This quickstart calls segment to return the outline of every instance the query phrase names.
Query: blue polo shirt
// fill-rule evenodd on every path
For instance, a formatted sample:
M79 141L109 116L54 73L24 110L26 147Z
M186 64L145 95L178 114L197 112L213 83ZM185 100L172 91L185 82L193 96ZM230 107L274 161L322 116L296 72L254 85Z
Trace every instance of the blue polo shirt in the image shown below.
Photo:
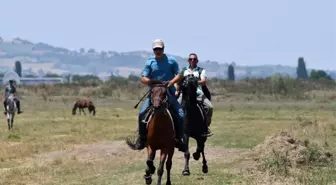
M177 62L176 61L175 57L169 56L168 56L164 54L163 58L161 60L157 60L154 56L150 57L146 62L144 67L142 71L142 76L152 79L166 81L168 81L172 80L175 76L181 72ZM170 88L171 92L175 92L176 91L175 86L171 86Z

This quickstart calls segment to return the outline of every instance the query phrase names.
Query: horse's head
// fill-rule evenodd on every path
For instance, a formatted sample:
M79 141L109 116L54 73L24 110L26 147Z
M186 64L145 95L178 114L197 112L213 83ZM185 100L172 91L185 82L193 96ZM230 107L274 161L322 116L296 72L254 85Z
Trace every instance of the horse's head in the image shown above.
M188 100L196 100L197 96L198 80L193 74L190 74L186 76L182 79L181 88L183 93L183 97L188 97Z
M74 115L76 114L76 110L78 106L77 103L78 102L76 102L73 107L72 112L73 116Z
M156 85L152 85L151 90L151 104L153 105L154 109L157 109L166 108L167 104L167 86L164 84L154 84Z

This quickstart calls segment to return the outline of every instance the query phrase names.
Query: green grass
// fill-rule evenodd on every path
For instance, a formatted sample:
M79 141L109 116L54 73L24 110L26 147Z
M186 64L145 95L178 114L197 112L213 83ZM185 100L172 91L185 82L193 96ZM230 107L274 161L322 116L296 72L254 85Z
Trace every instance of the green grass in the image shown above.
M96 117L71 114L72 103L48 102L25 97L24 106L24 114L17 116L14 125L14 130L8 131L3 118L0 133L0 184L39 184L50 185L63 184L67 185L112 184L144 184L143 174L144 175L146 156L146 151L139 152L131 151L122 141L125 137L133 134L136 129L137 114L138 110L132 109L134 101L119 101L101 100L94 101L97 105L97 113ZM322 143L326 141L330 143L329 147L335 150L336 146L331 140L336 139L335 125L335 114L331 111L334 105L326 104L316 104L312 102L293 103L275 102L259 102L251 103L239 102L233 103L214 103L215 110L211 128L216 135L209 138L206 144L206 151L209 167L209 173L205 175L201 173L201 161L197 162L191 159L191 177L182 177L181 173L184 161L182 153L176 150L173 160L172 180L173 184L250 184L264 178L263 176L250 176L243 173L237 173L236 169L243 160L239 156L263 141L265 137L281 130L301 129L299 120L316 120L327 127L312 128L304 128L304 132L297 132L297 135L313 139ZM318 170L312 171L306 170L307 175L296 176L302 183L310 180L316 182L331 182L336 179L330 170ZM153 177L153 185L157 178L156 173ZM195 142L191 140L193 147ZM156 168L158 163L156 159Z

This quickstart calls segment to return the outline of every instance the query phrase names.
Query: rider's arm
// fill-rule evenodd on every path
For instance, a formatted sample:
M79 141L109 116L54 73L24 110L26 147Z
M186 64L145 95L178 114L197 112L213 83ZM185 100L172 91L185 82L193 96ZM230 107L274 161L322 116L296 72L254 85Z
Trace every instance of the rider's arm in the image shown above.
M199 82L198 80L198 84L202 85L206 85L206 80L207 76L206 78L206 73L204 69L203 69L201 73L200 80Z
M172 65L173 72L176 76L170 81L168 86L174 85L178 82L183 78L182 70L180 70L180 69L177 62L176 62L175 58L172 57L171 59L173 63Z
M144 76L142 76L141 79L141 83L146 84L144 85L149 85L150 81L150 79Z
M146 85L150 85L151 80L150 79L150 75L152 71L151 68L150 63L151 65L151 62L149 58L146 62L141 74L141 83L145 84Z
M15 97L17 93L16 92L16 87L14 85L12 88L12 92L14 95Z
M178 81L184 77L180 74L178 74L169 82L169 86L176 84L178 82L180 82Z
M181 91L180 90L180 87L177 82L176 84L175 82L174 86L175 86L177 92Z

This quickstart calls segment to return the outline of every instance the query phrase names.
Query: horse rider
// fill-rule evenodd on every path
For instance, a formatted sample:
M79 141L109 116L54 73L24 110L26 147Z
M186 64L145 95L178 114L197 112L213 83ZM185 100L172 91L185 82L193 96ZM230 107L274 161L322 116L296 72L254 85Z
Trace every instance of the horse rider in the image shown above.
M185 76L192 74L199 80L198 83L199 84L197 90L197 101L204 107L200 106L206 110L202 110L206 115L206 119L205 123L207 128L206 132L202 135L205 137L209 137L213 135L209 127L210 126L213 113L213 106L211 102L207 96L206 98L205 92L204 94L202 86L205 86L207 77L206 76L206 70L197 66L198 61L198 57L195 53L191 53L188 58L189 66L186 67L182 69L182 75ZM176 84L176 90L175 94L178 98L181 94L180 90L179 85Z
M172 115L174 123L176 130L176 141L175 145L180 151L184 152L185 150L184 131L184 112L181 105L178 103L177 99L174 95L176 90L174 84L178 82L183 77L180 72L180 70L175 58L171 56L167 56L164 52L165 46L163 40L157 39L153 41L152 46L153 52L155 56L150 57L146 62L142 72L141 82L146 85L160 81L169 81L167 86L170 93L168 93L168 102L172 110ZM145 100L139 112L138 123L139 132L135 147L139 150L145 149L146 135L146 125L142 121L147 109L150 105L150 94Z
M9 80L9 84L5 89L3 93L3 97L4 101L3 103L5 110L4 114L7 114L7 104L6 106L7 98L11 95L15 96L14 97L14 101L16 102L17 109L17 113L19 114L23 113L20 109L20 102L18 98L16 96L16 88L14 84L14 81L13 80Z

